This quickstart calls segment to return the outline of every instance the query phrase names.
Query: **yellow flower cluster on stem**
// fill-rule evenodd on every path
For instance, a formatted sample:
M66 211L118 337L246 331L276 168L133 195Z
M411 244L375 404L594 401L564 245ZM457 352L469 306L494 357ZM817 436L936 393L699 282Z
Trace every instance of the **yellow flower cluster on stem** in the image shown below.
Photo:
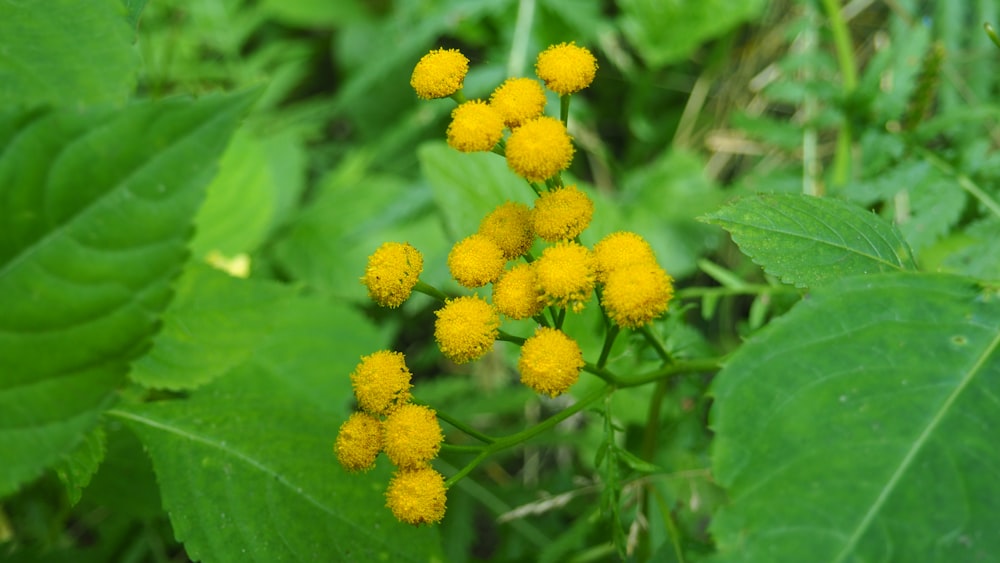
M364 357L349 377L359 408L341 425L334 447L338 461L348 472L366 471L376 464L380 452L397 468L386 489L386 505L400 521L416 525L439 522L445 515L447 489L493 453L524 442L619 388L639 385L688 370L718 367L718 361L675 362L648 325L665 313L673 296L673 280L659 265L650 244L638 234L625 231L612 232L590 248L580 241L593 220L596 209L587 189L562 181L561 174L571 166L575 150L567 126L569 97L592 84L598 61L589 50L573 43L559 43L539 53L535 66L537 78L513 77L503 81L486 100L466 101L462 89L470 61L457 50L435 49L419 60L410 78L419 99L452 98L457 102L446 132L447 144L460 152L495 152L504 157L508 168L531 186L534 201L502 201L483 217L476 232L466 234L447 252L447 270L460 294L450 294L422 281L423 255L408 243L386 242L370 256L362 280L372 301L383 307L399 307L417 290L442 302L435 312L433 336L442 357L460 365L484 358L500 340L521 347L517 368L521 383L541 396L556 397L568 392L586 371L608 384L537 425L507 437L494 439L447 415L413 401L411 375L402 353L383 350ZM616 375L605 366L615 339L622 329L636 330L651 341L665 363L658 371L627 378ZM596 294L605 322L605 339L596 363L588 363L579 342L563 328L568 313L581 313ZM430 466L445 442L439 418L479 442L481 446L447 445L456 451L477 452L478 456L447 480ZM527 338L500 330L506 318L513 321L535 320L536 328ZM560 96L560 118L545 116L546 88ZM492 286L486 297L462 293Z

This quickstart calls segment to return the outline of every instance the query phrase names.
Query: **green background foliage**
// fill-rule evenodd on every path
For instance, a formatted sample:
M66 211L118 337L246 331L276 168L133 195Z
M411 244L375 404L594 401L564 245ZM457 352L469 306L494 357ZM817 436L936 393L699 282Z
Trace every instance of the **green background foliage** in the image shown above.
M1000 20L993 1L871 3L854 12L831 1L577 2L568 0L464 1L32 0L0 3L0 558L13 561L480 560L507 561L976 561L1000 554L996 481L1000 465L993 438L1000 394L1000 140L996 49L978 26ZM533 194L495 154L460 154L442 142L452 101L418 102L407 82L414 62L432 47L459 47L473 62L464 93L483 98L507 76L531 76L535 53L561 40L591 47L601 64L594 85L573 98L569 125L578 152L564 177L592 196L596 211L584 245L622 228L644 235L677 285L669 313L643 333L623 331L607 356L620 388L523 444L497 453L449 490L447 517L438 526L412 527L397 522L383 504L389 463L361 475L345 475L331 451L338 427L354 407L348 376L361 355L389 347L406 353L418 399L491 436L512 436L601 394L603 382L589 373L563 398L540 398L517 383L517 347L503 342L480 362L457 366L443 359L430 335L435 301L419 294L393 312L373 306L359 281L368 255L384 241L409 241L425 255L424 280L457 295L445 262L452 244L475 231L482 216L504 201L532 202ZM593 362L605 338L597 299L565 326ZM470 462L467 453L445 450L434 466L448 477ZM665 354L681 365L715 366L655 377ZM444 424L448 444L469 446L468 436ZM528 337L531 324L506 321L504 331Z

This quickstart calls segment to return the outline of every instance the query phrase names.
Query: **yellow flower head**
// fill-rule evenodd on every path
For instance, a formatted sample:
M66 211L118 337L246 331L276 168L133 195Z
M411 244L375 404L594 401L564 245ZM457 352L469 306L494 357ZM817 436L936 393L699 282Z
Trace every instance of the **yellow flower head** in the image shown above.
M530 78L509 78L491 93L490 104L500 113L506 125L511 128L515 128L525 121L541 115L546 102L545 92L539 82Z
M550 242L575 238L589 226L594 210L594 205L591 199L574 185L542 193L536 201L532 212L533 226L536 234L541 238Z
M581 369L584 365L581 350L577 342L561 331L553 328L539 327L534 335L526 340L522 347L518 367L521 374L521 382L536 392L554 397L564 392L578 380Z
M365 273L360 281L367 287L370 298L381 306L393 308L397 307L407 300L418 280L423 267L423 258L420 252L408 243L387 242L382 245L369 257Z
M637 328L645 325L665 312L673 295L672 279L659 265L646 263L628 266L612 271L607 277L602 294L601 302L611 320L620 327Z
M539 285L546 304L564 307L569 306L576 312L581 311L593 291L595 284L593 256L588 249L577 243L569 241L563 241L545 249L539 259L534 262Z
M619 231L607 235L594 246L593 252L596 262L596 275L598 283L604 283L609 273L618 269L637 264L656 264L655 254L648 242L636 233L625 231Z
M384 450L391 461L400 468L413 469L424 466L438 454L443 438L442 431L437 419L435 411L425 406L410 403L402 406L391 413L382 424L384 440Z
M414 525L436 523L443 518L446 508L446 491L444 476L428 466L413 470L402 470L395 473L389 484L386 494L386 506L390 508L394 516L402 522Z
M571 162L574 151L570 137L561 121L553 117L543 116L525 122L513 131L507 141L505 154L508 165L515 173L529 181L538 182L546 180L568 167Z
M532 317L540 313L543 307L542 296L539 290L537 276L533 264L522 263L515 266L504 274L493 286L493 303L499 312L512 319L523 319Z
M525 204L513 202L506 202L496 208L484 218L480 224L478 232L492 239L500 248L506 260L512 260L526 253L532 245L534 234L532 227L531 212Z
M437 49L429 52L418 61L412 73L410 83L416 92L418 97L422 99L431 99L447 97L462 89L464 78L469 69L469 60L456 49Z
M456 363L461 364L480 358L490 350L499 333L499 316L495 308L477 295L449 299L443 308L435 312L437 318L435 322L435 337L442 353Z
M447 129L447 143L452 147L463 152L490 151L499 142L503 135L504 123L503 119L498 111L482 100L473 100L461 104L452 111L452 120Z
M588 49L578 46L571 42L551 46L538 55L536 63L536 73L544 82L549 89L561 95L566 95L574 93L590 85L594 78L598 67L596 59Z
M476 288L495 281L503 274L506 259L501 249L490 237L476 233L455 244L448 256L447 263L453 278L461 285L468 288Z
M351 472L366 471L373 467L377 456L383 447L381 425L379 419L367 413L361 412L355 412L340 427L335 444L335 452L340 463L346 470Z
M361 358L361 361L350 375L352 385L359 407L366 412L373 415L383 415L410 400L411 373L405 364L404 355L399 352L383 350Z

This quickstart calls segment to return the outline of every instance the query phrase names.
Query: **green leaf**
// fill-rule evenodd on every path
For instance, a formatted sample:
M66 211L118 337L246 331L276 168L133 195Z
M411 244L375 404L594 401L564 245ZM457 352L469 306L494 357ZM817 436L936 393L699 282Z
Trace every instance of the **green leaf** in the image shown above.
M282 321L290 326L252 361L191 394L189 399L122 407L110 412L134 429L150 453L162 491L164 506L169 513L177 536L192 559L208 561L245 561L249 554L266 561L295 560L423 561L439 555L439 540L435 527L415 528L397 522L386 507L383 494L389 478L388 463L368 474L346 474L339 466L331 448L339 427L346 417L345 397L351 394L348 374L362 351L369 352L380 345L371 328L363 329L361 318L340 307L331 309L314 300L304 300L288 309ZM327 359L339 357L332 365Z
M428 142L418 147L418 157L423 175L431 185L435 201L444 216L445 227L449 237L456 241L476 232L483 217L508 200L533 205L535 195L530 186L509 169L504 158L494 153L462 153L450 147L445 142Z
M704 221L721 226L728 231L741 250L768 272L797 287L811 287L851 275L916 269L910 249L898 230L875 215L843 201L790 194L762 194L740 199L718 211L703 217Z
M133 89L139 60L132 45L133 33L120 0L96 0L85 2L70 0L53 0L42 2L0 2L0 105L30 106L43 105L76 106L104 102L123 103Z
M106 443L106 434L103 428L99 427L86 434L84 439L75 450L67 454L63 460L54 468L61 482L65 485L70 503L74 505L79 502L83 489L87 487L105 457Z
M656 0L620 0L619 5L623 13L621 27L626 38L638 51L649 66L658 67L685 59L704 42L724 33L733 27L760 14L768 4L762 0L703 0L696 2L663 2Z
M4 443L4 463L0 465L0 497L12 492L76 446L96 423L97 416L114 398L114 390L123 383L128 364L147 347L170 296L170 285L184 262L193 219L214 164L235 124L252 100L248 95L207 97L196 102L178 100L134 105L118 113L105 110L56 112L11 117L0 125L0 132L17 123L17 133L0 150L0 201L5 231L0 240L0 403L0 443Z
M304 187L304 158L295 135L286 134L264 138L251 134L244 128L235 134L221 161L218 174L208 187L206 200L197 216L197 230L191 246L196 256L204 256L215 250L227 257L255 251L288 213L291 201L297 201Z
M903 274L851 277L818 289L740 349L712 383L715 402L710 420L716 433L712 468L717 481L728 490L730 501L711 524L722 561L971 561L989 558L1000 551L1000 534L995 521L1000 455L996 447L996 430L1000 425L1000 296L955 276Z
M137 361L129 375L132 380L149 387L177 390L195 388L219 376L248 359L275 327L275 313L289 295L288 289L269 282L238 279L204 265L193 264L177 282L175 299L164 315L162 330L155 336L153 349Z

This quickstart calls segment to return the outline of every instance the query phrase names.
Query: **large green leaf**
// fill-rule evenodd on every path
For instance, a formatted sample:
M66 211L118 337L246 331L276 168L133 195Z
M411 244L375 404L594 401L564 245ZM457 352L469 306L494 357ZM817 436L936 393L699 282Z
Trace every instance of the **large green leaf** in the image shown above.
M120 0L94 0L83 2L72 0L26 1L22 2L0 2L0 105L12 104L26 106L49 104L68 106L83 105L98 102L123 102L134 87L138 58L132 46L133 32L129 25L125 9Z
M380 340L363 318L342 307L328 306L317 300L292 301L280 316L283 329L253 360L191 394L188 399L120 407L110 412L137 432L152 457L166 507L177 535L192 559L208 561L379 561L426 561L440 550L435 528L417 529L397 522L385 507L383 493L389 476L387 463L369 474L348 475L338 466L332 447L339 425L346 417L346 398L351 394L348 374L360 355L380 348Z
M721 226L729 232L742 251L768 272L798 287L809 287L851 275L916 269L910 249L898 230L877 216L844 201L791 194L762 194L741 199L702 219Z
M74 111L7 117L0 131L17 130L0 150L0 209L3 213L4 235L0 239L0 404L0 443L4 444L4 463L0 465L0 497L12 492L81 441L124 378L128 363L141 353L157 328L157 319L169 300L169 289L186 256L185 245L207 181L231 131L251 100L248 95L207 97L197 102L179 100L135 105L121 111Z
M960 277L906 273L851 277L819 289L738 351L713 383L712 427L716 432L712 464L717 481L729 491L730 504L718 513L712 525L722 560L775 562L826 561L987 561L1000 552L1000 529L996 524L1000 495L1000 452L995 445L1000 419L1000 298L995 289L985 290Z
M247 360L258 346L264 342L274 328L276 312L289 292L276 284L260 281L238 279L204 265L197 264L189 267L176 285L176 296L164 316L163 329L155 336L153 348L135 363L129 375L131 379L149 387L178 390L198 387Z

